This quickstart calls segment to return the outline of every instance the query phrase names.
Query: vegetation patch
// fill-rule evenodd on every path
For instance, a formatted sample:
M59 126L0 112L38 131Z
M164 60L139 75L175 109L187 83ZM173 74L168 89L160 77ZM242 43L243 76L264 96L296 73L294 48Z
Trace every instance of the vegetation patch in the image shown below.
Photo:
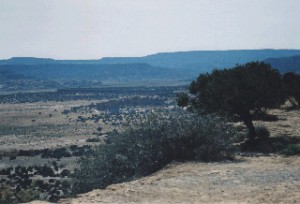
M269 131L265 126L261 125L256 125L258 126L255 126L256 135L259 139L266 140L270 137L270 133Z
M232 128L225 123L223 119L211 115L201 116L178 110L173 112L165 113L167 112L153 113L149 114L146 120L134 124L128 129L122 132L115 131L107 136L105 144L101 145L89 156L82 157L78 163L78 169L75 170L73 181L73 194L82 193L97 188L104 188L113 183L117 183L126 181L153 173L173 161L186 161L191 160L212 161L226 159L232 159L232 151L229 138L234 132Z
M283 153L290 156L293 155L300 155L300 144L291 144L289 145L288 145L286 149L283 150Z
M179 106L186 106L190 109L199 111L203 113L217 113L221 115L237 115L244 123L249 130L248 139L253 143L257 135L253 122L254 113L260 112L264 109L278 107L285 99L283 92L282 81L281 76L278 70L272 68L271 65L260 62L251 62L243 65L238 65L230 69L218 70L214 70L212 73L200 74L196 81L192 82L189 88L190 95L186 94L182 94L178 95L177 102Z

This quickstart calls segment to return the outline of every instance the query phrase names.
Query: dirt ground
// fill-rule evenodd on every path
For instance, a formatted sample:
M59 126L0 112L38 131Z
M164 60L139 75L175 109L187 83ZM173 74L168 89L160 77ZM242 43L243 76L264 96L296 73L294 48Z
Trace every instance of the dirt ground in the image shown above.
M134 181L126 183L113 185L104 190L95 190L86 194L80 195L77 199L64 200L60 203L77 203L176 203L295 203L299 202L300 196L300 157L294 157L284 158L280 156L272 156L270 157L255 157L243 158L238 162L210 163L194 163L174 164L150 176Z
M273 155L272 156L244 157L235 162L209 163L194 163L172 164L160 171L150 176L146 177L130 182L112 185L103 190L95 190L85 194L79 195L78 198L63 200L59 203L68 204L91 203L192 203L298 203L300 199L300 156L285 157ZM37 204L41 202L36 201L32 203Z
M86 139L94 136L92 132L96 132L97 127L106 127L100 122L96 123L89 121L83 123L77 121L79 115L87 117L94 113L73 113L66 115L61 113L65 110L69 110L73 107L100 102L98 101L91 101L83 100L81 101L53 102L22 103L20 104L1 104L0 109L0 145L2 146L0 152L7 152L17 150L55 148L63 146L68 146L72 144L81 145L86 143Z
M300 197L300 156L291 156L287 157L276 154L264 155L255 153L249 156L237 156L237 160L233 162L227 161L223 162L205 163L174 163L159 171L149 176L134 181L117 184L112 185L103 190L95 190L85 194L80 195L76 198L60 200L60 203L67 204L92 203L299 203ZM289 136L300 137L300 111L293 111L287 112L283 110L272 110L272 114L277 114L280 120L275 122L256 122L256 124L266 125L270 131L272 137ZM35 204L44 202L34 201Z

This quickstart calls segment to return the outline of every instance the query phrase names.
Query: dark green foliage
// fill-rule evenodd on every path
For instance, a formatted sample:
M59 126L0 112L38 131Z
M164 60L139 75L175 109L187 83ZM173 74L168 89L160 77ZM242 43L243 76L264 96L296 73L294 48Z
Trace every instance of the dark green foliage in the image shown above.
M16 158L16 156L15 155L11 155L9 158L9 160L15 160Z
M290 144L284 151L283 149L283 153L287 155L300 155L300 144Z
M62 186L63 191L65 191L71 187L70 183L68 181L64 180L63 180L61 184Z
M98 138L89 138L85 141L88 142L99 142L102 141Z
M227 139L233 132L221 119L211 116L200 117L197 115L181 111L167 114L153 114L149 115L147 120L134 125L124 132L114 132L109 135L105 144L100 146L91 156L82 158L78 163L79 167L74 174L73 192L78 193L85 192L97 188L103 188L111 184L125 181L152 173L160 169L167 164L173 161L200 160L210 161L213 160L219 160L231 157L230 145Z
M9 204L31 202L29 201L40 199L40 196L41 192L37 190L32 187L25 189L22 190L17 192L10 187L6 186L7 187L0 187L0 204Z
M41 167L40 174L44 177L48 177L49 176L50 177L54 176L54 172L52 168L48 166L44 165Z
M292 105L296 107L300 107L300 75L290 72L283 75L283 80L284 92L286 95L286 96L292 104Z
M84 155L91 154L92 150L91 151L92 147L89 145L85 145L81 146L73 145L75 146L71 146L70 148L72 152L72 155L75 156L80 156Z
M269 138L270 137L270 133L269 131L265 126L259 125L260 126L256 126L255 129L257 137L262 139L264 140Z
M41 157L44 158L57 158L55 159L59 160L63 157L70 157L72 156L70 152L69 152L67 148L63 147L60 148L59 148L52 150L47 148L42 150L41 153Z
M13 170L13 168L11 167L8 168L0 170L0 175L10 175L10 174Z
M190 93L194 96L189 101L189 105L195 109L207 112L216 112L222 114L238 115L242 119L249 130L249 138L252 142L256 135L254 126L253 126L251 113L259 110L263 108L269 108L279 106L283 101L282 86L280 73L269 65L261 62L251 62L244 65L238 65L231 69L215 70L210 74L202 74L196 79L198 80L192 82L189 88Z
M178 95L177 93L177 97L176 99L177 105L181 107L185 107L188 106L189 100L188 94L184 93L179 93Z
M40 192L32 188L28 188L28 189L23 190L19 192L18 192L16 196L17 196L19 202L23 203L33 201L31 200L35 200L39 199L39 196Z
M70 171L67 169L63 169L60 174L62 177L66 177L70 175Z
M50 155L54 158L58 158L56 159L59 160L63 157L71 157L71 155L68 151L67 148L63 147L62 148L54 149L56 150L52 151L52 155Z
M3 204L16 203L14 200L14 193L12 189L8 187L0 187L0 204Z

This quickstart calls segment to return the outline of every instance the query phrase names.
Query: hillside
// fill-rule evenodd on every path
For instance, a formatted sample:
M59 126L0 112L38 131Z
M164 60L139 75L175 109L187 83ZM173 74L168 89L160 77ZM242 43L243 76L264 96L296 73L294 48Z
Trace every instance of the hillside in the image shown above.
M9 72L11 76L22 76L44 80L61 81L73 80L76 81L100 81L106 84L113 83L129 83L142 82L146 83L174 81L179 83L185 80L191 81L196 75L196 73L192 71L191 72L187 71L156 67L146 64L54 64L26 64L24 61L24 64L12 64L0 65L0 72L4 73Z
M195 51L183 52L163 53L159 53L143 57L136 57L104 58L99 61L102 63L110 64L127 63L147 63L154 66L167 67L172 68L191 69L196 70L199 72L206 72L211 70L214 68L221 68L230 67L251 61L261 61L270 58L288 57L300 54L300 50L279 50L267 49L265 50L236 50L214 51Z
M252 61L260 61L275 58L283 58L300 55L300 50L293 50L283 49L279 50L271 49L262 49L260 50L230 50L192 51L162 53L153 54L141 57L105 57L101 59L87 60L56 60L48 58L20 57L15 57L5 60L0 60L0 65L11 65L22 64L33 65L56 64L83 64L87 65L96 64L144 64L148 64L155 67L175 68L186 69L195 69L198 71L220 67L219 68L228 67Z
M188 84L200 73L209 72L215 68L233 67L237 64L242 64L251 61L264 61L271 64L283 73L289 71L295 71L299 72L300 50L276 50L269 49L265 50L238 50L216 51L195 51L164 53L159 53L142 57L108 57L100 59L88 60L57 60L46 58L22 57L15 57L5 60L0 60L0 72L3 73L9 71L12 78L22 76L26 78L33 78L37 80L49 80L55 83L63 81L93 81L98 81L104 84L130 84L137 83L148 84L159 83L163 85L175 84Z
M296 55L298 56L285 57L277 58L272 58L264 60L266 62L271 64L274 68L278 68L281 72L293 72L300 73L300 55Z

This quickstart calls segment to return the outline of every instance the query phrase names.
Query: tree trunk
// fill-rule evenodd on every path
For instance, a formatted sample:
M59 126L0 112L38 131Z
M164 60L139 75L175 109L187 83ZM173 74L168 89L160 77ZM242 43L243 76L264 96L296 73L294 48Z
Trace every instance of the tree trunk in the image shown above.
M249 111L245 112L245 113L241 115L244 122L244 123L248 129L249 130L249 134L248 137L250 142L254 142L256 134L255 128L252 121L252 114L251 116L250 111Z

